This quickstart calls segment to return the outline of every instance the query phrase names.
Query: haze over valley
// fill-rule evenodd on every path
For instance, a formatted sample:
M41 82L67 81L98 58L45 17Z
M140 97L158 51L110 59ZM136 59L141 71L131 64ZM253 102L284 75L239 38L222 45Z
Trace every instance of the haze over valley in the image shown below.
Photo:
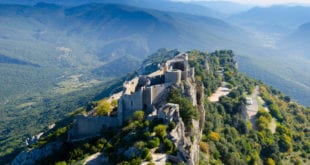
M256 6L252 4L242 4L220 1L182 2L163 0L117 0L82 0L77 3L73 0L63 1L53 0L39 1L0 0L0 134L0 163L12 159L8 154L17 154L19 150L13 150L23 145L26 138L35 135L41 130L46 130L48 126L62 119L69 113L77 108L100 98L109 96L115 91L121 89L121 81L125 80L125 76L135 72L146 58L159 50L163 52L176 49L180 52L195 49L210 52L222 49L230 49L234 51L240 72L274 87L304 106L310 106L310 43L310 6L297 4L293 5ZM107 92L103 93L104 88Z

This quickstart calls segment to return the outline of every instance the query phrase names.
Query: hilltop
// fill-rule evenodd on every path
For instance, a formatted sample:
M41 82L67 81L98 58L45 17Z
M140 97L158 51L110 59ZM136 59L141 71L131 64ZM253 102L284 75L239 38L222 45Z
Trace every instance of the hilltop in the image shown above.
M307 35L309 31L309 7L287 7L283 6L251 8L248 6L235 6L242 13L220 14L227 9L224 4L202 5L175 2L163 0L106 0L102 1L92 0L81 0L77 5L75 1L44 0L51 3L36 3L40 0L24 1L16 0L12 1L2 0L0 6L0 70L0 164L5 160L13 159L23 148L26 140L36 139L42 132L49 131L55 122L64 119L63 125L70 123L68 115L79 107L87 105L88 111L101 99L119 91L123 88L123 82L132 79L135 74L131 72L137 69L141 63L145 67L139 68L138 73L150 73L157 68L158 60L162 62L172 58L175 54L171 50L167 56L167 50L176 48L182 51L196 49L211 51L228 48L233 49L235 53L239 71L273 86L291 97L291 99L308 107L310 102L309 74L308 41ZM144 62L143 60L163 46L169 49L161 49ZM224 82L219 94L227 88ZM269 18L266 13L273 14ZM290 13L290 18L284 13ZM212 89L208 95L216 90ZM217 87L222 84L218 82Z
M182 13L166 12L118 4L85 4L78 6L66 6L44 3L40 3L33 6L0 4L1 33L0 38L0 75L0 121L0 157L9 153L23 144L24 140L36 134L39 130L46 129L55 122L65 117L67 113L103 95L109 95L111 91L104 93L99 92L102 87L108 87L131 71L135 70L148 55L163 47L191 49L189 48L201 48L207 45L214 49L223 40L228 46L231 42L230 34L236 37L239 30L221 20L209 17L196 16ZM197 34L201 26L206 27L201 33Z
M310 128L309 121L310 109L299 105L287 96L275 89L267 86L238 72L233 52L229 50L221 50L211 53L207 53L194 50L183 53L173 50L165 52L158 52L145 61L139 70L134 74L122 81L123 87L109 97L103 98L89 106L80 108L50 130L44 133L40 139L27 147L25 152L16 157L12 164L18 164L31 161L41 164L51 163L68 164L98 163L125 164L156 164L165 163L176 164L180 163L193 164L216 164L220 163L229 164L276 164L298 163L305 164L309 163L310 145Z

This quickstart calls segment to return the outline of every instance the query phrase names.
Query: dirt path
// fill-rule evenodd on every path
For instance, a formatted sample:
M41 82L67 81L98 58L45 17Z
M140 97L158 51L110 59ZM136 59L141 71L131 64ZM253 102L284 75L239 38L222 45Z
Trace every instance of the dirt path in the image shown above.
M222 96L226 96L228 93L229 95L230 89L226 87L226 82L222 82L222 83L221 87L218 88L215 93L214 93L209 97L208 98L209 101L212 102L218 102L220 97Z
M103 154L98 152L99 153L96 153L92 155L91 155L86 159L84 164L87 165L98 165L105 164L107 160L106 157L105 158Z
M252 103L252 104L246 106L246 111L250 121L251 121L253 129L257 130L256 129L256 115L258 112L258 108L257 97L259 93L259 88L260 87L256 86L254 91L251 97Z
M270 124L269 128L273 134L276 132L276 119L274 118L272 118L272 120Z
M252 124L254 130L255 129L256 131L256 115L258 112L259 108L259 104L262 104L263 108L268 112L269 112L269 110L264 101L259 95L259 87L257 86L256 85L255 90L251 97L252 101L252 104L246 106L247 112L248 117ZM275 118L272 118L272 120L269 126L269 130L270 129L272 133L275 133L276 127L276 122Z

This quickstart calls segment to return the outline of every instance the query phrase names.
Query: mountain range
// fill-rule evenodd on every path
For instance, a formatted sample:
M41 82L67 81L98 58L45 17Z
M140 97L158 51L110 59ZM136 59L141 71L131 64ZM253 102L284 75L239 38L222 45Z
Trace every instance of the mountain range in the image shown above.
M56 5L43 3L39 3L34 6L12 5L0 5L0 11L2 24L1 29L2 33L0 39L1 45L1 53L7 56L29 62L39 64L41 68L33 71L39 74L45 74L47 79L54 79L62 76L64 72L60 73L56 71L60 68L64 69L68 74L77 73L82 73L86 76L93 73L100 74L99 70L104 65L115 67L111 63L124 57L130 59L134 63L128 63L126 70L131 70L149 54L162 47L171 48L180 48L184 50L188 48L207 48L211 50L226 47L238 47L238 45L247 43L246 36L237 40L238 36L244 35L241 29L230 25L225 22L215 18L198 16L177 13L163 12L147 9L143 9L121 5L113 4L88 4L80 6L68 8ZM7 93L6 97L17 92L27 94L25 91L17 91L15 86L12 84L11 93ZM22 72L26 69L18 68L15 72ZM34 79L30 77L25 83ZM49 73L43 72L46 68ZM1 79L4 81L10 81L7 79ZM58 81L52 80L53 84ZM37 83L32 85L40 86ZM107 76L102 73L101 76ZM6 82L0 84L7 84Z
M83 0L78 2L74 1L62 1L56 0L41 2L36 0L28 1L14 1L0 0L0 7L0 98L0 133L0 139L7 139L0 143L4 146L0 149L1 153L9 153L12 147L22 144L21 137L26 138L38 131L39 128L32 129L44 121L51 123L58 120L77 107L91 101L95 96L100 94L97 90L111 81L136 69L146 57L161 48L185 50L198 49L210 52L217 49L233 49L237 55L239 69L248 75L261 80L275 87L304 105L309 106L310 100L310 76L308 72L310 68L309 49L308 45L309 37L309 7L291 6L255 7L233 4L234 10L227 12L224 4L198 3L183 3L162 0L158 1L124 0L114 1L110 0L100 1ZM21 129L15 123L29 122L27 126L23 126L20 137L12 138L16 131ZM82 97L83 93L90 94L94 89L98 92L90 97ZM67 103L63 98L69 98Z

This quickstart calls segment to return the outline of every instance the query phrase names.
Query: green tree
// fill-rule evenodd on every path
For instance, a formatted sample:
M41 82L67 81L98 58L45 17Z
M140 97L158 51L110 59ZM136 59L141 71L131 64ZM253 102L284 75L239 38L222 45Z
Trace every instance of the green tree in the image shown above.
M96 109L96 113L99 115L108 115L110 114L112 110L112 106L111 105L108 101L104 99L104 100L99 101L98 104L97 108Z
M165 138L163 142L164 146L164 152L165 150L168 154L172 154L174 150L174 145L169 139Z
M111 104L113 107L117 107L118 105L118 100L112 100Z
M64 161L59 161L61 162L56 162L55 165L66 165L68 164Z
M132 117L133 120L136 121L142 121L144 118L144 112L141 110L139 111L134 112L133 116Z
M268 158L266 162L266 165L276 165L275 161L271 158Z
M147 144L148 148L152 148L159 147L160 143L160 139L157 137L153 138L155 139L149 140Z
M160 124L154 127L154 131L158 137L160 137L162 139L167 136L167 131L166 133L167 126L162 124Z
M291 140L292 142L291 138L286 135L282 135L279 140L278 142L281 153L282 152L292 151L292 145Z
M132 159L130 162L131 165L140 165L142 161L141 162L141 158L134 158L136 159Z
M283 117L280 111L280 109L278 105L276 104L272 104L269 106L268 107L272 116L279 120L281 122L283 119Z

